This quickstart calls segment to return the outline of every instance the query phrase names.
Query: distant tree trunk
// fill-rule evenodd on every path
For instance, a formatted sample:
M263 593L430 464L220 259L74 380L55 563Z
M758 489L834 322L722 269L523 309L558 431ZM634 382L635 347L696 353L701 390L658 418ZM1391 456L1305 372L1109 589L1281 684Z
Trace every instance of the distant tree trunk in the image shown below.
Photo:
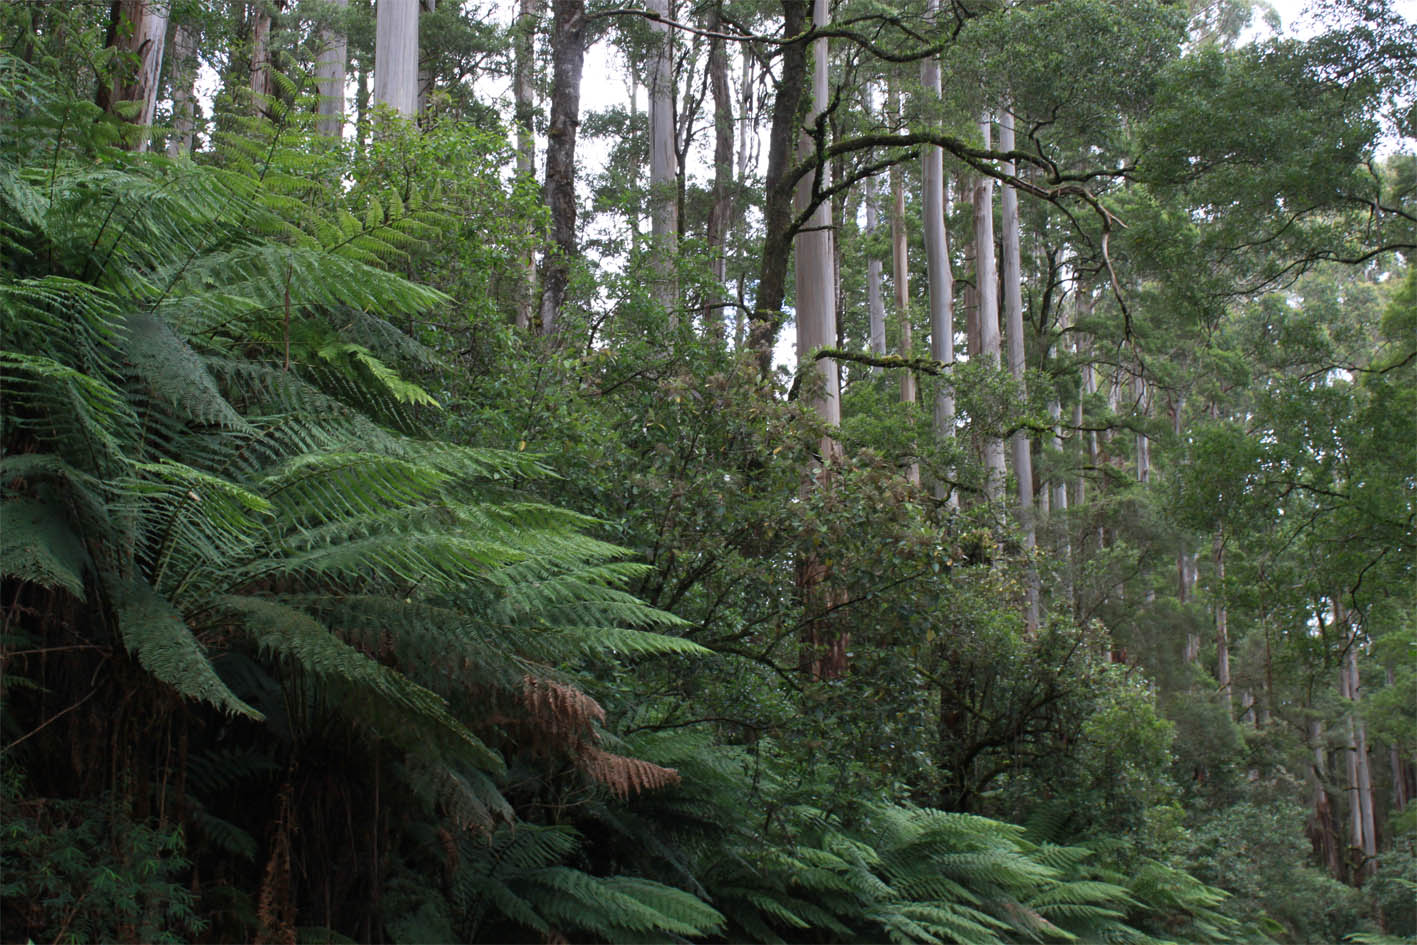
M1332 877L1340 880L1344 878L1343 860L1338 830L1334 820L1333 806L1324 785L1327 781L1326 752L1321 723L1317 720L1311 720L1309 732L1314 758L1310 771L1313 809L1307 830L1316 858L1323 863Z
M1021 289L1022 285L1019 212L1017 192L1013 186L1006 184L1002 186L1001 211L1003 234L1003 269L1002 276L1010 373L1026 399L1025 375L1026 359ZM1011 447L1025 554L1031 555L1036 547L1036 534L1031 444L1027 434L1020 429L1011 436ZM1040 622L1040 584L1036 569L1030 561L1027 578L1026 629L1029 634L1036 633ZM1015 146L1014 116L1006 107L1000 115L999 150L1012 151ZM1011 176L1016 173L1015 161L1006 161L1004 171Z
M432 63L423 57L420 52L415 52L418 59L418 65L416 79L415 114L421 115L428 110L430 96L435 89L436 81L436 76L432 70ZM430 13L435 11L437 0L420 0L420 11Z
M793 191L786 179L797 145L800 106L806 80L806 48L803 42L791 42L781 47L781 63L769 137L768 163L765 176L764 233L757 292L749 332L748 344L756 354L761 376L766 377L771 374L773 348L784 317L782 309L786 291L786 276L790 250L789 235L793 214ZM784 17L783 36L799 37L806 29L811 8L806 0L781 0Z
M548 130L544 196L551 212L551 239L543 258L540 313L543 332L549 334L556 330L569 279L569 265L576 252L575 151L579 120L580 88L585 48L585 21L584 0L553 0L553 22L552 45L553 71L552 106Z
M908 240L905 191L901 166L897 163L891 166L889 173L892 195L891 228L894 295L898 328L898 353L905 358L914 357L910 306ZM914 371L903 369L899 373L899 399L902 404L913 405L919 401ZM903 125L903 108L897 84L892 80L888 93L888 108L893 123ZM918 461L912 461L907 468L907 478L918 487L920 481L920 467ZM907 407L908 415L914 409Z
M885 313L882 289L883 266L878 254L872 253L868 256L867 271L868 313L870 346L873 353L883 357L887 352ZM864 182L867 223L866 236L875 234L879 225L878 201L879 191L876 180L873 176ZM863 89L863 105L867 114L873 114L874 107L871 83L867 83ZM883 368L876 366L871 369L873 374L880 374Z
M930 144L922 151L922 233L925 246L930 309L931 357L945 365L934 406L934 433L938 442L948 447L954 439L956 408L953 385L954 339L954 282L950 264L946 219L949 213L949 198L943 168L943 149ZM939 62L935 57L928 57L921 64L921 79L926 95L938 100L942 93ZM935 498L946 500L950 508L958 508L959 500L952 483L937 481L934 485ZM938 13L938 0L930 0L929 11L932 15ZM947 473L948 478L954 479L952 468Z
M362 154L366 150L369 142L370 116L372 96L369 65L365 56L361 56L357 75L356 102L357 117L356 122L356 144L358 149Z
M839 427L841 420L839 368L835 359L828 358L807 362L812 350L836 344L837 335L832 278L832 218L830 201L822 201L811 216L809 226L796 235L796 311L799 369L819 372L820 387L811 400L814 409L829 427ZM799 564L798 580L807 614L807 624L802 647L802 668L814 679L842 676L846 669L847 635L832 628L828 614L840 593L831 587L830 566L815 553L808 553ZM810 129L829 105L828 40L824 37L813 41L812 97L805 125ZM820 467L807 477L804 489L830 489L831 465L840 458L840 445L829 433L820 443ZM797 185L796 204L799 213L805 211L813 196L813 178L808 174ZM813 23L820 28L829 24L828 0L814 0ZM816 153L817 142L805 132L799 138L799 159L809 159Z
M1341 602L1339 595L1334 595L1335 625L1345 638L1346 650L1340 673L1340 694L1351 702L1347 720L1347 731L1349 762L1348 766L1353 830L1352 846L1360 852L1362 858L1355 877L1360 881L1374 874L1376 867L1377 845L1373 790L1365 723L1358 710L1361 699L1361 687L1357 662L1358 640L1358 626Z
M197 73L197 37L186 24L179 24L174 31L172 45L172 57L169 70L173 102L173 129L167 143L167 155L174 160L193 151L195 142L196 112L195 82Z
M1228 625L1227 591L1225 585L1225 538L1223 528L1217 531L1213 543L1213 557L1215 568L1215 592L1216 596L1215 619L1217 654L1217 681L1224 698L1228 718L1234 719L1234 711L1231 676Z
M321 51L316 64L316 83L318 98L317 112L319 116L317 127L320 134L337 139L342 136L345 107L345 90L347 59L347 39L342 29L331 28L323 31ZM332 0L332 5L340 11L347 9L348 0Z
M517 128L517 173L526 180L535 178L535 149L534 124L535 115L534 50L537 13L537 0L521 0L514 44L514 86L515 120ZM516 326L524 331L530 327L535 300L536 268L533 253L528 249L522 256L520 262L522 273L516 299Z
M649 27L652 38L649 83L651 157L650 166L650 197L652 232L651 262L654 274L652 292L656 302L669 312L671 328L677 321L678 291L675 275L678 237L678 178L675 145L673 54L673 36L666 24L658 20L650 20ZM668 0L648 0L649 11L665 19L669 16Z
M110 78L99 82L97 104L106 111L142 129L138 136L127 140L134 151L145 152L149 149L161 73L170 4L158 0L113 0L106 46L117 50ZM137 102L136 115L123 105Z
M1389 760L1393 790L1393 799L1396 811L1400 812L1404 810L1411 799L1409 792L1407 770L1398 747L1394 742L1389 749ZM1385 683L1388 688L1393 688L1395 684L1395 675L1391 667L1385 667Z
M974 198L975 244L979 307L980 352L985 365L998 369L1001 365L1001 346L998 297L998 279L995 267L993 204L994 180L981 174L976 180ZM1005 456L1002 438L994 431L986 431L984 436L985 496L993 506L1002 502L1006 479ZM978 121L984 147L990 148L992 118L987 114Z
M721 341L724 335L724 312L720 304L726 289L726 257L725 246L733 212L733 187L734 149L732 92L728 76L728 63L724 40L714 37L709 44L708 71L714 107L715 165L711 207L708 220L706 240L712 279L712 291L706 296L703 317L705 332L708 337ZM721 31L722 0L716 0L711 11L708 25L711 32Z
M376 7L376 25L374 75L374 102L390 107L405 117L416 115L418 101L418 76L419 60L418 37L419 0L378 0Z
M1150 439L1144 432L1137 432L1136 437L1136 474L1139 482L1146 483L1151 480L1150 455ZM1134 381L1137 409L1145 419L1149 412L1149 396L1148 389L1145 379L1139 371Z

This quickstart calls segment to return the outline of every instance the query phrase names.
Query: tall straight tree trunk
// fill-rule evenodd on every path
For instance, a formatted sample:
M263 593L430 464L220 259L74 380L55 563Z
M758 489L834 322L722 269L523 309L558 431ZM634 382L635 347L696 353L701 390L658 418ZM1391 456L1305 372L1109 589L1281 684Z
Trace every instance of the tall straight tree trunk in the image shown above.
M345 89L347 62L347 39L342 29L330 28L322 32L322 48L316 64L316 83L318 98L318 130L320 134L334 138L342 137L345 108ZM347 8L348 0L332 0L332 5L342 12Z
M708 70L714 108L715 165L711 207L707 227L707 242L713 290L706 296L703 317L706 336L721 342L724 335L724 312L720 303L726 292L726 257L725 246L732 216L734 141L732 92L728 76L728 59L723 38L712 38L709 47ZM722 26L722 0L716 0L710 14L709 26L710 32L719 32Z
M516 157L518 175L527 180L535 178L535 142L534 131L535 107L534 56L537 13L537 0L520 0L519 14L516 24L514 47L514 88L515 120L517 128ZM536 271L534 255L528 247L520 259L521 276L516 303L516 326L524 331L530 328L535 301Z
M173 129L167 143L167 155L174 160L193 151L195 142L196 112L195 84L198 64L197 37L186 24L178 24L173 34L170 75L173 103Z
M954 439L956 408L953 385L954 339L954 282L950 264L946 222L949 212L949 200L943 168L943 151L939 146L927 145L922 152L922 233L926 254L931 336L931 357L946 366L934 403L934 433L938 442L948 448ZM939 61L934 57L927 57L921 64L921 80L927 96L939 100L942 95ZM936 498L946 500L950 508L958 509L959 499L952 483L938 481L933 485ZM938 0L930 0L929 12L932 16L938 13ZM947 473L948 478L954 479L952 468Z
M806 361L815 349L836 344L836 324L832 278L832 218L830 201L822 201L813 213L806 229L796 235L796 310L799 368L819 372L820 387L812 398L812 406L829 427L839 427L841 420L839 366L833 358ZM831 627L827 615L837 601L837 593L830 586L829 566L814 552L800 561L798 577L808 621L803 647L803 669L813 678L839 677L846 669L847 636ZM828 41L825 37L813 41L812 98L805 124L810 129L829 104ZM831 466L840 456L840 444L829 434L820 443L820 466L808 476L804 489L830 489ZM796 209L803 213L813 197L813 176L808 174L797 186ZM809 160L817 151L817 142L806 132L799 139L799 160ZM814 0L813 25L823 27L829 23L828 0Z
M651 154L650 169L650 196L652 231L653 298L671 314L671 327L678 318L673 314L678 304L678 290L675 276L678 238L678 180L674 117L673 38L668 26L661 20L651 19L649 26L651 37L651 68L649 81ZM648 0L649 11L667 20L669 14L668 0Z
M552 105L548 130L544 198L551 211L551 239L543 258L540 312L542 332L549 334L556 330L569 279L569 264L576 251L575 150L579 121L580 90L585 48L585 21L584 0L553 0L553 22L552 45L553 69Z
M1321 722L1315 719L1310 722L1309 734L1314 758L1310 773L1313 811L1310 817L1307 832L1316 856L1325 866L1330 876L1340 880L1344 878L1343 859L1338 829L1334 820L1333 806L1325 786L1327 779L1326 751Z
M771 375L773 348L784 318L782 309L786 288L790 230L793 216L793 191L787 177L798 143L799 108L806 81L806 47L802 41L788 43L781 47L781 63L769 137L768 161L765 178L764 233L756 297L749 330L748 344L756 354L760 375L765 378ZM781 0L784 21L783 36L796 37L805 33L812 9L807 0Z
M415 116L418 103L418 73L419 61L418 38L419 0L378 0L376 7L376 23L374 81L374 102L386 105L406 117Z
M891 233L895 306L899 328L898 352L903 358L913 358L913 330L910 311L908 244L905 191L901 166L897 163L892 165L889 172L892 194ZM902 404L912 405L919 401L915 373L908 369L901 369L899 377L899 397ZM898 87L893 81L889 88L888 105L893 121L903 127L903 107ZM920 485L920 464L914 460L907 469L907 478L915 485Z
M887 349L885 314L882 287L883 265L879 257L874 252L868 257L867 270L868 312L870 345L872 352L878 356L885 356ZM865 196L868 236L875 234L879 225L878 200L878 187L875 177L869 177L865 182ZM868 115L874 113L874 107L871 83L867 83L863 90L863 106ZM876 366L872 368L872 374L880 374L883 368Z
M367 56L361 56L357 73L356 92L356 145L359 153L366 153L369 141L372 92L371 73Z
M133 150L144 153L149 149L161 73L170 5L162 0L113 0L106 46L117 50L109 81L99 80L97 104L107 112L117 115L124 103L139 102L136 116L124 119L141 129L129 142Z
M272 27L272 15L267 0L256 0L252 8L252 18L250 60L251 87L255 100L255 107L258 113L265 110L264 98L269 98L273 93L273 84L271 70L270 34Z
M1215 569L1216 595L1215 621L1217 654L1217 681L1224 698L1228 718L1234 719L1234 710L1230 663L1227 593L1225 585L1225 537L1223 528L1217 531L1213 543L1213 557Z
M1003 269L1002 276L1010 373L1026 399L1025 375L1026 359L1021 290L1022 285L1019 214L1017 192L1013 186L1006 184L1002 186L1001 207L1003 234ZM1019 430L1011 436L1012 457L1015 472L1020 524L1022 528L1025 554L1031 555L1036 547L1036 534L1031 444L1026 432ZM1040 585L1036 569L1030 561L1027 579L1026 627L1028 634L1036 633L1040 619L1039 611ZM1006 107L1000 114L999 150L1012 151L1015 146L1014 115ZM1005 172L1011 176L1017 172L1015 162L1011 160L1004 163Z
M1347 720L1352 818L1354 829L1352 845L1362 853L1362 860L1356 872L1359 881L1375 873L1377 850L1374 799L1365 723L1358 710L1361 699L1361 686L1357 661L1358 641L1358 625L1340 602L1339 594L1334 596L1336 626L1346 639L1345 657L1341 668L1340 693L1351 702Z
M1146 483L1151 480L1150 449L1150 438L1143 432L1137 432L1136 437L1136 474L1139 482ZM1137 409L1145 419L1149 412L1149 397L1147 384L1139 370L1134 382L1137 402Z
M974 194L975 254L976 260L980 353L985 365L998 369L1001 365L1001 347L998 300L998 279L995 266L993 199L994 180L981 174L976 180ZM1005 456L1002 438L992 431L986 431L984 436L985 496L993 506L1002 502L1006 479ZM985 149L990 148L992 119L987 113L978 122Z
M1411 799L1409 793L1408 788L1406 767L1397 744L1393 742L1389 749L1389 761L1395 810L1399 812L1403 811ZM1395 684L1395 674L1391 667L1385 667L1385 683L1390 690Z

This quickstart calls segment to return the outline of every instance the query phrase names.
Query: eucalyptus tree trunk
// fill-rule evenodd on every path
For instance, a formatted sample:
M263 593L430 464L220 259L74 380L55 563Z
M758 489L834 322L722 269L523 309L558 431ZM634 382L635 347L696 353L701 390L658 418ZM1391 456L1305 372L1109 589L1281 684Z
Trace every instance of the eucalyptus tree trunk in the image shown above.
M954 340L954 281L950 266L948 237L945 223L949 212L949 199L943 168L943 151L939 146L927 145L922 152L922 233L926 254L931 336L931 357L945 366L934 404L934 435L941 444L948 445L953 442L956 412L953 384ZM927 57L921 64L921 78L926 94L939 101L942 94L939 61L934 57ZM951 483L938 481L934 485L935 498L947 500L950 509L958 508L958 495ZM933 15L938 12L938 0L931 0L928 11ZM953 479L953 469L946 474Z
M1022 396L1026 397L1025 377L1026 357L1021 291L1022 285L1019 214L1017 192L1013 186L1006 184L1002 186L1003 268L1002 276L1010 374L1019 386ZM1031 444L1026 432L1019 430L1012 435L1011 444L1024 549L1031 556L1036 546L1036 534ZM1026 630L1031 634L1038 630L1040 586L1036 569L1030 561L1027 579ZM1007 108L1001 112L999 144L1001 151L1012 151L1015 146L1014 116ZM1011 176L1016 173L1015 161L1004 162L1004 171Z
M1225 539L1223 528L1217 531L1213 543L1213 557L1215 569L1215 621L1217 652L1217 682L1224 697L1227 718L1233 719L1234 711L1230 661L1227 595L1225 584Z
M818 348L837 344L831 246L832 218L830 201L822 201L811 216L807 227L796 236L796 311L799 369L819 372L818 387L812 396L812 406L829 428L841 425L839 367L835 359L825 358L810 363L805 360ZM839 592L830 586L829 565L815 553L805 555L799 564L798 581L807 613L806 630L802 648L802 668L814 679L840 676L846 670L847 635L831 627L827 615L838 601ZM828 62L828 40L824 37L813 41L812 96L805 124L810 129L829 105ZM820 466L808 476L803 489L829 489L832 464L841 457L841 446L830 433L820 443ZM796 206L798 213L805 211L813 196L813 175L808 174L797 185ZM829 24L828 0L813 0L813 24L819 28ZM805 132L799 138L798 159L809 160L817 151L817 141Z
M981 174L976 180L974 194L974 218L980 351L984 364L995 369L1001 367L1001 346L998 297L998 279L995 266L993 199L994 180ZM985 496L992 505L1001 504L1006 480L1005 456L1002 438L993 431L986 431L984 436ZM978 122L985 149L990 147L992 118L987 114Z
M171 60L169 69L173 103L173 128L167 142L167 155L174 160L193 151L195 141L196 109L195 83L197 72L197 38L193 31L183 23L174 28Z
M347 61L347 38L341 29L330 28L323 31L321 51L316 64L316 83L318 98L317 112L319 116L317 126L320 134L334 138L341 138L345 111L345 88ZM342 12L347 8L348 0L331 0L333 6Z
M110 76L99 82L97 104L106 111L136 125L141 131L127 141L134 151L146 152L149 148L160 80L170 5L164 0L116 0L112 7L106 45L117 50ZM120 114L120 106L133 102L138 103L136 115L130 118Z
M542 331L548 334L555 332L569 279L569 264L576 251L575 150L579 119L580 88L585 48L585 21L584 0L553 0L553 22L552 45L553 69L552 105L547 140L544 198L551 211L551 239L543 258L540 312Z
M1398 745L1394 742L1389 749L1389 760L1395 809L1400 812L1405 809L1410 799L1407 772L1407 767L1402 758ZM1386 686L1391 689L1395 684L1395 675L1391 667L1385 667L1385 678Z
M905 358L913 358L913 333L910 312L908 241L905 210L906 204L902 168L898 163L891 166L889 176L892 194L891 228L894 295L898 327L898 353ZM915 372L903 368L899 374L899 397L901 403L912 405L919 401ZM888 107L892 120L899 125L903 125L903 108L897 84L892 80L888 93ZM907 477L915 486L920 484L920 465L916 460L907 468Z
M652 38L651 50L651 70L649 83L651 155L650 168L650 195L652 230L653 298L673 314L678 305L678 289L675 277L678 235L678 177L675 144L674 101L675 88L672 62L673 38L668 26L661 20L651 19L649 26ZM668 0L648 0L649 11L667 20L669 14ZM671 314L671 327L675 324L677 316Z
M1147 483L1151 479L1150 456L1150 440L1146 433L1139 431L1136 435L1136 470L1137 480L1142 483ZM1139 369L1134 381L1137 408L1144 420L1149 412L1149 396L1147 384Z
M374 85L374 103L388 106L406 117L415 116L418 103L418 36L419 0L378 0L376 7L376 19Z
M714 107L715 165L711 207L707 225L707 243L712 281L712 290L706 298L703 317L706 336L722 341L724 331L724 311L719 303L726 290L726 242L731 223L733 204L732 194L734 160L733 111L732 93L728 77L728 63L724 40L712 37L709 44L708 71ZM717 0L712 8L709 21L709 32L719 32L722 26L722 0Z
M798 143L801 99L806 81L806 49L804 43L797 41L781 46L779 74L770 130L768 158L764 184L763 239L755 303L748 335L748 344L755 352L761 377L771 375L773 348L784 317L782 307L786 292L786 278L790 247L789 240L792 218L793 192L787 178ZM781 0L784 37L797 37L805 31L812 9L806 0Z
M515 25L513 83L516 130L517 134L516 149L517 174L528 181L535 178L535 148L534 125L535 113L534 50L538 0L520 0L519 14ZM520 261L521 276L516 299L516 327L526 331L531 325L536 286L536 268L533 253L529 249L522 254Z
M1357 871L1359 879L1370 876L1375 872L1377 852L1374 799L1365 722L1357 710L1361 700L1361 687L1357 662L1358 640L1358 626L1335 595L1335 618L1338 628L1346 637L1346 651L1341 669L1340 692L1352 704L1347 718L1348 733L1350 788L1352 792L1352 818L1354 829L1352 845L1362 852L1362 861Z
M882 289L883 266L879 257L873 253L867 259L867 286L870 348L876 356L883 356L887 353L885 314ZM878 201L878 188L875 177L865 180L865 196L868 236L875 234L879 225ZM868 115L874 112L872 88L868 82L863 89L863 106ZM871 368L873 374L880 374L883 369L877 365Z
M264 99L272 95L274 89L271 72L270 34L272 27L272 15L267 0L256 0L252 8L251 43L250 58L251 87L255 101L255 108L258 113L265 111Z
M1316 719L1310 721L1309 730L1310 743L1313 747L1313 761L1310 771L1313 810L1310 816L1307 832L1317 858L1323 862L1330 876L1341 880L1344 876L1342 851L1332 803L1325 786L1327 782L1327 755L1321 722Z

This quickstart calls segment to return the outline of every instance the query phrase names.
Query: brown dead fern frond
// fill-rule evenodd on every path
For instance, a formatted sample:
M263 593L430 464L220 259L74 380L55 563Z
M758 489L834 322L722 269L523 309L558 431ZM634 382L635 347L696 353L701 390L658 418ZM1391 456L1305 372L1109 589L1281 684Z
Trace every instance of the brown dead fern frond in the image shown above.
M623 800L631 794L678 784L682 780L677 769L663 767L643 760L611 753L592 745L586 744L575 758L577 766L594 780L607 786Z

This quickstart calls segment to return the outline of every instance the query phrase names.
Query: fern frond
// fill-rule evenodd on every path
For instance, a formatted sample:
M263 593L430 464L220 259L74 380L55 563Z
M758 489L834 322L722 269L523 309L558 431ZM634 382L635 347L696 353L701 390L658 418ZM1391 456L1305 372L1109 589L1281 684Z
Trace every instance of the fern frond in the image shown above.
M202 648L178 611L146 583L109 577L105 582L114 601L119 632L126 647L151 674L184 695L208 702L226 711L259 720L265 717L236 696L217 675Z
M50 505L32 499L13 498L0 505L0 575L34 583L44 587L61 589L81 600L85 598L84 575L92 566L88 553L61 513Z

